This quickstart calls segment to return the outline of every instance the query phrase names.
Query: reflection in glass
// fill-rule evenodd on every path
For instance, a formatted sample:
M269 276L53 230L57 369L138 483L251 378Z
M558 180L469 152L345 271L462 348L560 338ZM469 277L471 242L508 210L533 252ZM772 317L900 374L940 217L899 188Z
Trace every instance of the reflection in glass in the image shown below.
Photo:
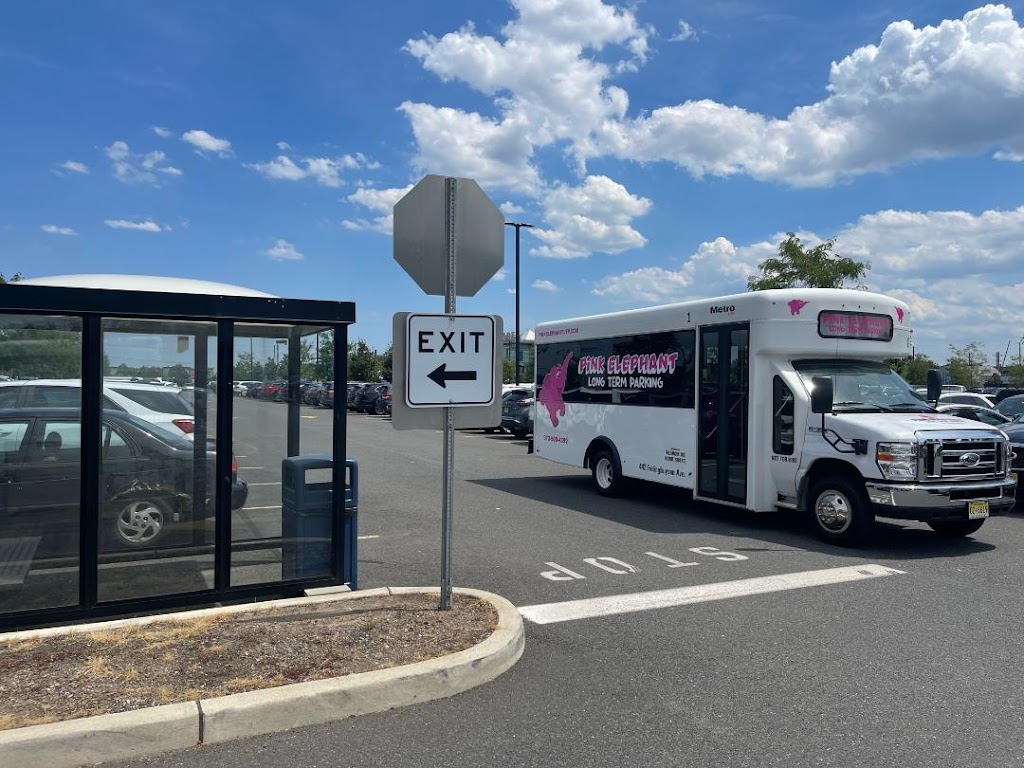
M214 323L107 319L103 320L104 392L106 400L101 451L101 489L99 599L104 601L197 591L213 587L213 550L216 482L214 441L216 396L209 388L215 365L217 338Z
M33 396L42 379L75 379L81 376L82 339L80 321L76 318L6 315L0 315L0 524L0 613L77 604L80 527L81 459L78 416L81 400L81 387L63 387L56 393L58 402L40 402ZM42 412L41 405L65 406L62 412Z
M324 398L304 398L311 384L329 382L333 369L333 333L307 327L235 324L235 390L240 396L234 399L233 450L239 465L239 475L247 482L248 494L246 503L232 513L232 552L230 581L233 586L264 583L285 578L327 576L330 568L318 557L315 568L296 573L296 561L314 562L303 556L305 547L319 550L331 546L329 508L298 520L294 513L294 505L282 505L282 460L292 455L333 454L333 413Z

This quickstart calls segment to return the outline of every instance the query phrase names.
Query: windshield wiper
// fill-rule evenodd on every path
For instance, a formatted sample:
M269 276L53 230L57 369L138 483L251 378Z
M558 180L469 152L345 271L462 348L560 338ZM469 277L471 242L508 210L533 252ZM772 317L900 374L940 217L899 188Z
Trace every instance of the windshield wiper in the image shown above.
M931 407L921 402L903 402L891 405L891 409L915 409L915 411L924 412L930 412L934 410Z
M893 410L889 407L884 405L873 403L867 403L859 401L842 401L840 402L833 403L834 408L844 407L855 408L861 408L875 410L885 411L887 412Z

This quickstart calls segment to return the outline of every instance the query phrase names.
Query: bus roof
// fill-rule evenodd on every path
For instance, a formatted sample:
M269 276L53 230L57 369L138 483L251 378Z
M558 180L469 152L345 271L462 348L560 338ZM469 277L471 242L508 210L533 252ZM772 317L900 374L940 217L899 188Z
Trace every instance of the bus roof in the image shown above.
M883 294L854 289L792 288L758 291L540 323L535 331L538 344L569 339L667 331L704 325L763 320L817 320L819 312L826 310L886 315L893 318L893 327L909 333L909 306L903 301Z

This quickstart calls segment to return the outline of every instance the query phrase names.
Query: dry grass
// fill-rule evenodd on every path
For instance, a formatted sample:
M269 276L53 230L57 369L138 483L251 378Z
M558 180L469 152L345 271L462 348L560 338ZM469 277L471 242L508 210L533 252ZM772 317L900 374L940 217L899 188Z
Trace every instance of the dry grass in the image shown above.
M413 595L367 597L300 609L299 613L282 610L203 618L185 622L165 622L87 633L77 633L5 643L0 639L0 730L42 723L211 697L397 666L433 658L468 648L491 635L498 618L490 604L464 595L454 595L452 611L439 611L436 596Z

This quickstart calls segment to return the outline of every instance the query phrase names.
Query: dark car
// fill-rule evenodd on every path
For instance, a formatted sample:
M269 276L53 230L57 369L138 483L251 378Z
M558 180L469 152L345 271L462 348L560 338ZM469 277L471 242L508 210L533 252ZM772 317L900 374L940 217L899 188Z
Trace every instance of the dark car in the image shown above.
M308 384L303 391L302 396L302 400L304 404L316 406L320 405L321 397L326 386L329 382L318 382Z
M525 387L518 389L512 389L504 394L502 400L502 427L510 432L517 438L522 438L533 432L532 410L534 401L534 389Z
M996 404L994 409L998 412L1011 418L1014 418L1024 413L1024 394L1020 395L1012 395L1001 400Z
M392 411L392 388L390 384L385 384L378 388L376 397L373 407L373 412L378 415L390 415Z
M1024 422L1015 421L1003 425L999 427L1009 438L1014 455L1011 465L1012 470L1016 473L1017 481L1017 488L1016 495L1018 508L1024 498Z
M1024 389L1014 388L1001 388L992 398L993 403L997 405L1002 401L1009 397L1021 395L1024 395Z
M376 402L380 395L385 389L390 390L390 384L368 384L358 390L353 400L353 410L360 411L368 414L374 412Z
M191 441L129 414L108 409L102 415L100 548L105 551L157 547L191 542L193 520L211 518L215 513L215 452L206 451L205 498L197 511L193 504L195 446ZM72 545L71 555L77 551L81 474L81 411L76 408L13 408L0 411L0 536L35 528L42 539ZM243 507L248 495L248 485L237 477L237 464L232 457L232 509Z
M319 398L318 405L324 407L333 408L335 399L335 386L333 381L326 382L320 393Z

